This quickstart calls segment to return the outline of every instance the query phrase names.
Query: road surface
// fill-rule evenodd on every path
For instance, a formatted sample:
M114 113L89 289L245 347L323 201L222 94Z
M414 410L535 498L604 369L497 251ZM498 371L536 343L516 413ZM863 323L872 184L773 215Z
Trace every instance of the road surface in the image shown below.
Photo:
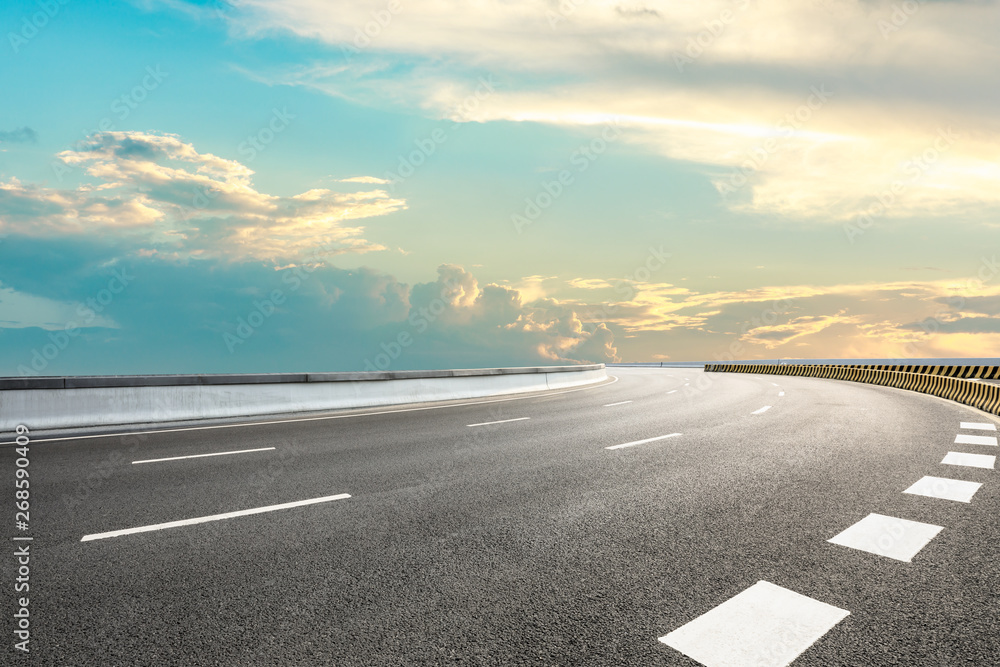
M712 373L697 369L613 368L605 385L509 398L362 410L251 424L44 442L40 434L30 446L30 527L19 532L14 525L15 446L0 446L10 522L11 552L30 544L30 654L15 650L17 557L4 558L6 665L675 665L720 664L726 653L753 665L1000 665L1000 485L994 469L941 463L943 459L981 463L998 450L988 442L997 419L969 407L902 390L818 378Z

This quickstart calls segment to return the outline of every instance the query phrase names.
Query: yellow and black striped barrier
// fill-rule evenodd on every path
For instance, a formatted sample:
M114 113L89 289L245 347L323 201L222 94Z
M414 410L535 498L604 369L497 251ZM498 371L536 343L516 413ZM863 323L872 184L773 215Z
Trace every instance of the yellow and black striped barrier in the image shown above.
M934 395L978 408L992 414L1000 415L1000 385L969 381L976 378L988 379L997 377L998 367L992 366L869 366L778 364L705 364L705 372L736 372L819 377L889 386ZM913 370L895 370L904 368Z
M971 379L995 379L1000 377L1000 366L941 366L919 365L859 365L854 368L916 373Z

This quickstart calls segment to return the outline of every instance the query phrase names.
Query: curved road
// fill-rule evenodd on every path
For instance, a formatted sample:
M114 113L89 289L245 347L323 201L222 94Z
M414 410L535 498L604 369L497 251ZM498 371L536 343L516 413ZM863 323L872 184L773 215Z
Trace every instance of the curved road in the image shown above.
M713 653L722 645L744 651L743 665L991 665L1000 663L1000 484L993 469L943 464L948 453L996 455L997 446L955 441L960 434L989 438L998 419L969 407L906 391L817 378L709 373L697 369L613 368L616 380L599 386L504 399L334 413L304 420L41 442L31 445L30 655L13 649L15 557L4 558L6 665L698 665L676 646ZM890 520L878 554L828 541L873 513L942 528L907 560L890 555L921 532ZM740 610L725 604L761 581L795 592L805 606L774 626L767 605ZM974 482L971 502L902 492L926 476ZM312 504L127 534L105 533L314 499ZM5 494L14 495L15 448L2 446ZM815 605L837 617L817 632L810 625ZM756 618L769 629L739 632Z

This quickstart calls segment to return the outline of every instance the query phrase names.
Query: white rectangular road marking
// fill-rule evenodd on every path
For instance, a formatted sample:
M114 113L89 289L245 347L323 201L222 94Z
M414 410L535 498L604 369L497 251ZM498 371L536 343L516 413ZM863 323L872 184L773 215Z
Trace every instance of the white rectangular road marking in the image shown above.
M756 667L786 667L850 613L844 610L765 581L758 583L658 640L708 667L732 667L746 665Z
M980 468L991 469L995 469L995 456L954 452L949 452L940 463L945 464Z
M496 424L527 420L531 417L524 417L522 418L516 418L504 420L495 421L480 423L469 424L466 426L471 427Z
M154 531L183 526L203 523L256 514L350 498L351 496L345 493L336 495L286 503L282 504L188 519L100 533L87 535L81 538L81 542L104 539L138 533Z
M828 542L910 563L912 558L941 531L944 527L872 513L832 538Z
M646 443L682 435L681 433L674 433L665 435L627 443L605 447L605 449L612 450L634 446Z
M677 393L675 392L678 390L670 390L672 391L668 391L667 394Z
M768 405L761 408L757 410L752 412L753 415L761 414L766 411L772 407Z
M783 397L785 394L784 390L777 393L779 397Z
M965 429L979 430L996 431L996 425L992 423L960 422L960 428Z
M265 447L262 448L243 450L222 452L183 456L154 459L133 461L132 464L139 464L187 459L206 457L221 456L244 453L256 452L274 450L276 447Z
M634 402L630 400L625 400L627 401L622 401L610 404L607 404L602 407L611 407L626 404Z
M993 436L979 436L975 435L957 434L954 443L957 444L968 444L977 445L996 446L998 445L997 438Z
M904 491L905 493L968 503L981 486L981 483L930 476L925 476Z

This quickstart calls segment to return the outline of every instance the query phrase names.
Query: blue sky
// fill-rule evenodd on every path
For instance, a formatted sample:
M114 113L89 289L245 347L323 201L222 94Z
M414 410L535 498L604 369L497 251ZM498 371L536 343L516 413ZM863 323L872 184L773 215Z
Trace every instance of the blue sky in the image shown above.
M996 262L1000 139L997 89L986 85L1000 61L994 42L1000 14L993 2L639 2L326 2L307 0L192 3L174 0L115 3L41 1L3 4L0 63L0 375L299 371L464 367L628 360L710 360L734 358L993 356L1000 339L1000 269Z

